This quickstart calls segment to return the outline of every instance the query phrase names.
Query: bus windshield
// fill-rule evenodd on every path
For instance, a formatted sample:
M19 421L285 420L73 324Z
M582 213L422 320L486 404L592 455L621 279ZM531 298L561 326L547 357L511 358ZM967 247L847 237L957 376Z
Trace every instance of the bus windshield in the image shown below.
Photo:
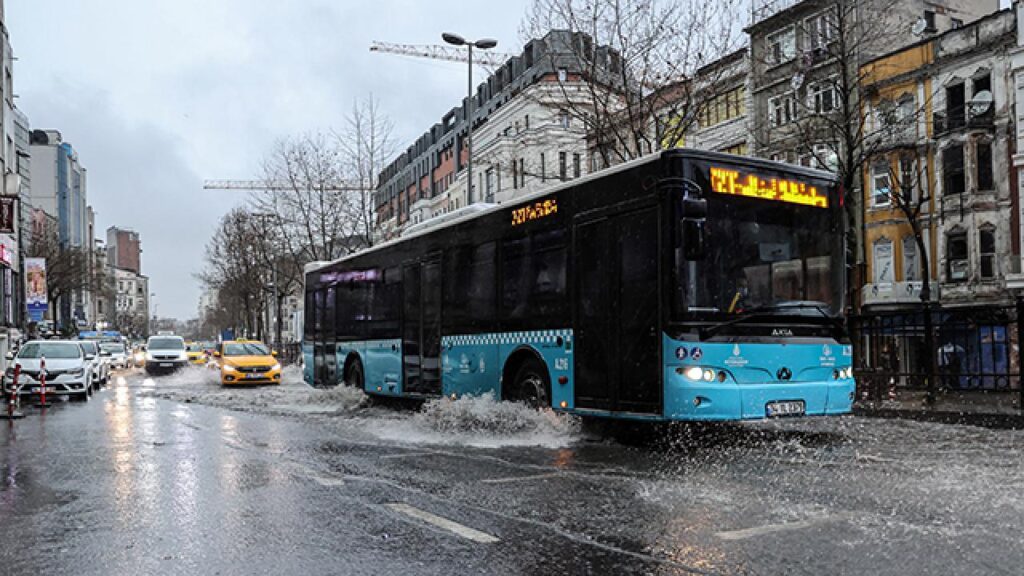
M756 310L786 315L834 315L840 312L843 262L841 231L838 206L819 207L772 199L746 197L715 193L705 175L695 178L704 190L709 205L706 225L706 256L699 261L687 261L677 254L679 298L690 312L735 315ZM820 184L830 195L833 189Z

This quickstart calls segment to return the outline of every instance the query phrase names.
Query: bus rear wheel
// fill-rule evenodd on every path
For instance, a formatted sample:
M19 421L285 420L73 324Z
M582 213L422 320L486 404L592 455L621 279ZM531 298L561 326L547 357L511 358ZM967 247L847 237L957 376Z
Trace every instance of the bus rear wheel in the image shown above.
M345 372L344 383L345 386L359 388L363 388L364 384L364 379L363 368L360 361L357 359L351 362Z
M514 399L534 408L551 408L551 387L549 378L544 365L535 359L530 359L523 362L517 371L513 381Z

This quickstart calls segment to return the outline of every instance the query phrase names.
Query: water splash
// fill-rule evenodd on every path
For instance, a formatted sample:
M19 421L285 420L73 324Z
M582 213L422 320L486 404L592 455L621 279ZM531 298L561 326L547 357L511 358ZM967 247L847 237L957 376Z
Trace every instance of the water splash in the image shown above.
M539 446L551 448L564 447L576 441L580 434L579 418L546 410L533 409L522 404L495 400L491 395L461 397L455 400L440 398L428 401L410 418L397 421L374 423L370 428L378 437L401 442L469 446L491 448L507 446Z

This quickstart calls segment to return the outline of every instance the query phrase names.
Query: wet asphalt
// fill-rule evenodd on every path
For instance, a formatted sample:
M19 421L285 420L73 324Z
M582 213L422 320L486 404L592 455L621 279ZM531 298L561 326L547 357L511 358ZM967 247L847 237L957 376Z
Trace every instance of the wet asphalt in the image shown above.
M474 442L474 428L450 425L418 435L416 407L376 403L345 412L311 415L246 409L246 389L233 394L237 407L203 405L201 394L184 401L153 396L163 383L130 373L84 403L59 403L44 410L26 406L26 417L10 425L0 420L0 574L1019 574L1024 572L1024 433L967 427L853 417L650 430L626 435L590 426L532 446L500 441Z

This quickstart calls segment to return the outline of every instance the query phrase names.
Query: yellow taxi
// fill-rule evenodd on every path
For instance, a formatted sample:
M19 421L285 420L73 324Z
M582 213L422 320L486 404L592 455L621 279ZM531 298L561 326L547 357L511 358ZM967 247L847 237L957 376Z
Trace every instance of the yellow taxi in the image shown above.
M221 382L223 386L254 384L279 384L281 380L281 366L276 357L276 352L272 352L263 342L249 340L235 340L222 342L214 352L220 366Z
M207 364L208 359L207 354L202 344L197 342L186 342L186 355L190 364L202 366Z

